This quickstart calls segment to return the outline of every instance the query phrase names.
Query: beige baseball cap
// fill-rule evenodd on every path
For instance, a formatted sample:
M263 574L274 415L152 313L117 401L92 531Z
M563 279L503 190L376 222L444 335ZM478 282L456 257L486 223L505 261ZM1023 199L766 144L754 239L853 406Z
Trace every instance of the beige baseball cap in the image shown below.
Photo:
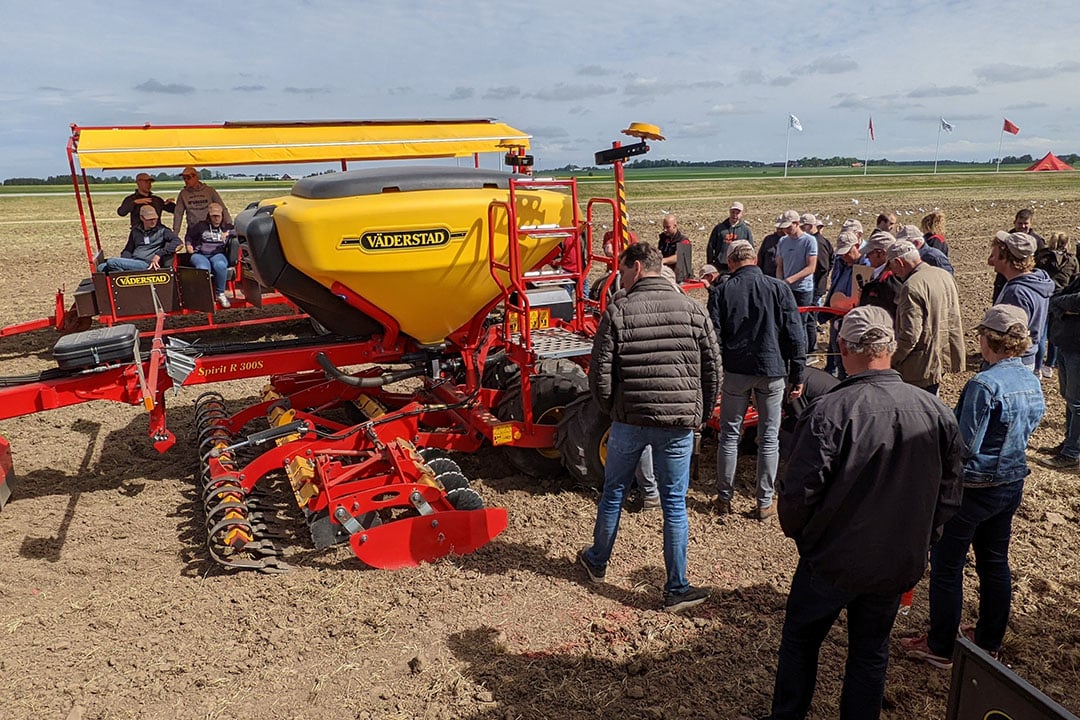
M975 329L987 328L1006 334L1013 325L1020 324L1027 330L1029 319L1025 310L1017 306L1009 304L997 304L988 309Z
M1037 243L1034 237L1026 233L1019 232L1009 233L1002 231L998 231L995 235L996 239L1005 244L1012 256L1018 259L1022 259L1033 256L1037 249Z
M794 210L787 210L780 215L775 226L779 229L784 229L794 224L799 224L800 220L800 216L798 212Z
M867 305L854 308L843 317L839 335L846 343L860 344L890 342L895 341L895 335L892 318L887 311L880 307Z

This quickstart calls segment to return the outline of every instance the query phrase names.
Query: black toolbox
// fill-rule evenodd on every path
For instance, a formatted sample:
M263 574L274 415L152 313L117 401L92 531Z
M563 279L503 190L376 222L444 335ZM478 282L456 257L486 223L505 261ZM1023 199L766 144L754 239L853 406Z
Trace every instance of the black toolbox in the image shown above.
M64 336L54 346L53 355L61 369L81 369L106 364L131 362L135 359L136 345L138 341L138 330L134 324L120 324L109 327L97 328Z

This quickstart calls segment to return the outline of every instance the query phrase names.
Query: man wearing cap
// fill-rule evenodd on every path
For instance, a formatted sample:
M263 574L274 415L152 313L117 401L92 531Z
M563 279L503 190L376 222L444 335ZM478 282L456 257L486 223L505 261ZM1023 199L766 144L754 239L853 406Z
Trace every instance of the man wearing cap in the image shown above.
M818 249L816 239L804 232L800 225L800 214L794 210L787 210L779 218L776 227L785 233L778 244L777 257L777 277L783 280L791 287L796 303L800 307L808 307L814 305L814 281L813 274L816 267ZM806 348L816 347L817 321L814 313L804 313L804 320L806 331Z
M964 371L965 367L965 348L957 287L951 274L922 262L917 249L911 242L897 240L887 249L887 260L892 270L904 283L897 300L896 323L896 336L897 348L892 358L892 365L901 375L905 381L936 395L944 373Z
M996 657L1005 633L1011 606L1011 575L1008 558L1012 518L1021 502L1025 479L1029 474L1025 447L1046 410L1040 382L1020 361L1030 343L1027 317L1022 308L1002 303L988 309L977 327L981 354L988 366L965 385L955 411L965 448L962 473L963 495L959 510L945 525L942 537L931 549L929 595L930 626L928 635L900 640L908 655L943 669L951 668L957 628L990 654ZM978 621L974 626L961 624L964 566L973 547L979 584Z
M188 166L183 169L181 176L185 185L178 194L175 205L173 224L173 232L178 234L182 223L186 216L189 229L196 224L207 219L210 204L215 203L221 206L223 210L223 218L226 223L232 223L230 214L225 204L216 190L202 182L197 171L194 167Z
M1042 249L1046 247L1046 243L1043 237L1035 232L1032 228L1032 221L1035 210L1028 208L1023 208L1018 211L1014 217L1014 223L1010 233L1023 233L1029 235L1035 239L1037 246L1037 250ZM999 273L995 277L992 298L997 298L1007 279Z
M722 514L731 513L738 446L742 431L743 418L752 394L758 415L757 484L755 518L764 521L775 516L774 489L779 457L779 434L782 404L786 393L793 401L802 394L805 369L805 330L789 286L777 279L765 276L755 264L755 253L749 242L738 240L730 244L727 261L732 271L727 280L710 293L708 310L717 333L723 370L720 428L717 459L718 511Z
M172 262L172 258L181 242L178 236L159 222L159 217L152 205L145 204L139 209L140 225L131 229L127 243L121 253L120 257L108 258L97 267L100 272L136 271L166 267Z
M692 248L691 241L679 230L677 218L674 214L668 214L662 220L662 230L659 235L658 246L663 257L663 264L671 268L675 275L677 283L681 283L690 278L693 273Z
M960 503L961 440L954 415L939 399L906 384L890 366L890 357L896 346L892 318L879 307L858 307L844 316L838 342L848 378L811 404L796 424L791 458L777 486L781 528L797 545L799 557L787 601L770 718L781 720L806 717L814 691L820 646L843 608L847 610L848 655L838 713L841 718L877 718L880 711L889 656L889 638L902 593L914 585L924 574L929 548Z
M727 254L731 243L737 240L744 240L754 246L752 231L743 219L744 205L737 201L732 203L729 212L729 217L715 226L710 235L707 245L706 262L717 267L722 273L728 271Z
M704 264L700 270L698 277L705 283L707 288L711 288L718 284L721 277L721 274L718 268L710 264Z
M945 270L954 276L954 269L949 259L943 252L926 244L923 233L914 225L902 225L896 235L896 240L904 240L914 245L918 251L923 262L931 266Z
M131 227L135 228L141 224L138 210L145 205L149 205L154 208L159 218L163 211L173 213L175 209L175 203L164 199L152 193L151 186L154 179L147 173L141 172L136 175L136 191L124 198L117 210L119 216L130 216Z
M884 308L894 318L896 313L897 299L903 283L889 268L887 261L887 249L896 239L889 233L875 233L862 245L861 252L872 268L870 279L861 286L859 305L871 305Z
M838 235L828 293L825 299L825 306L838 310L847 311L858 304L859 294L859 287L855 282L854 266L868 264L861 256L859 239L851 230L842 232ZM830 332L828 354L825 371L844 379L844 370L838 356L838 335L840 324L840 317L833 316L829 323Z
M1053 281L1044 270L1035 268L1034 254L1037 248L1037 242L1034 237L1025 233L1007 233L999 230L991 242L987 264L1007 280L994 300L996 304L1004 303L1021 307L1027 315L1032 343L1022 357L1023 363L1032 370L1037 370L1037 349L1042 341L1045 331L1049 299L1056 289Z

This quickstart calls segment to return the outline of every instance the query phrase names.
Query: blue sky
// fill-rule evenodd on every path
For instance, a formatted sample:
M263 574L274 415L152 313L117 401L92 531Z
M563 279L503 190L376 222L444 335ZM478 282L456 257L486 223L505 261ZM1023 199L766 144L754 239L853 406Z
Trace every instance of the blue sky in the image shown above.
M632 120L659 124L668 140L654 145L650 158L784 160L788 113L798 115L805 132L792 132L790 156L864 156L868 116L873 116L876 137L869 154L896 160L933 159L940 116L956 127L941 137L940 158L986 160L996 155L1004 116L1021 127L1019 136L1006 135L1003 154L1080 153L1080 6L1071 0L1032 0L1026 3L968 0L800 3L760 0L753 3L597 1L298 1L147 3L0 0L0 54L6 61L0 84L0 178L65 173L68 124L216 123L225 121L461 117L494 117L531 133L538 167L586 164Z

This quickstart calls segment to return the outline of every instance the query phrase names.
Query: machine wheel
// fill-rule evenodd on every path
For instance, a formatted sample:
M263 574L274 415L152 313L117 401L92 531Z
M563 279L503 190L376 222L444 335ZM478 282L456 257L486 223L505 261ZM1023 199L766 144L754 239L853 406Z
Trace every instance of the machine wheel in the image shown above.
M476 510L483 509L484 505L481 497L474 489L467 488L458 488L447 492L447 499L455 510Z
M443 489L448 493L454 490L468 487L468 480L460 471L445 471L436 475L435 480L442 485Z
M588 382L582 369L575 365L576 372L561 374L538 374L531 379L533 417L536 424L557 425L567 406L587 390ZM510 462L523 473L537 477L552 476L561 473L563 465L557 448L521 448L509 446L505 449ZM497 409L496 415L505 420L523 420L522 395L520 381L516 380L514 384L505 394Z
M448 457L434 457L429 459L425 459L426 464L429 466L436 477L446 472L456 472L460 473L461 469L459 465L453 460Z
M599 301L602 289L610 274L605 275L590 286L588 295L590 300ZM619 290L619 283L617 273L616 278L609 289L608 300Z
M591 488L602 488L604 481L607 442L610 434L611 422L610 417L603 413L591 395L583 394L565 408L556 431L556 444L567 472L576 483Z
M497 361L489 362L485 370L482 383L483 387L495 389L511 389L518 381L520 368L502 353ZM558 375L572 377L587 378L586 374L582 367L571 360L564 358L549 358L540 360L535 364L536 375Z

